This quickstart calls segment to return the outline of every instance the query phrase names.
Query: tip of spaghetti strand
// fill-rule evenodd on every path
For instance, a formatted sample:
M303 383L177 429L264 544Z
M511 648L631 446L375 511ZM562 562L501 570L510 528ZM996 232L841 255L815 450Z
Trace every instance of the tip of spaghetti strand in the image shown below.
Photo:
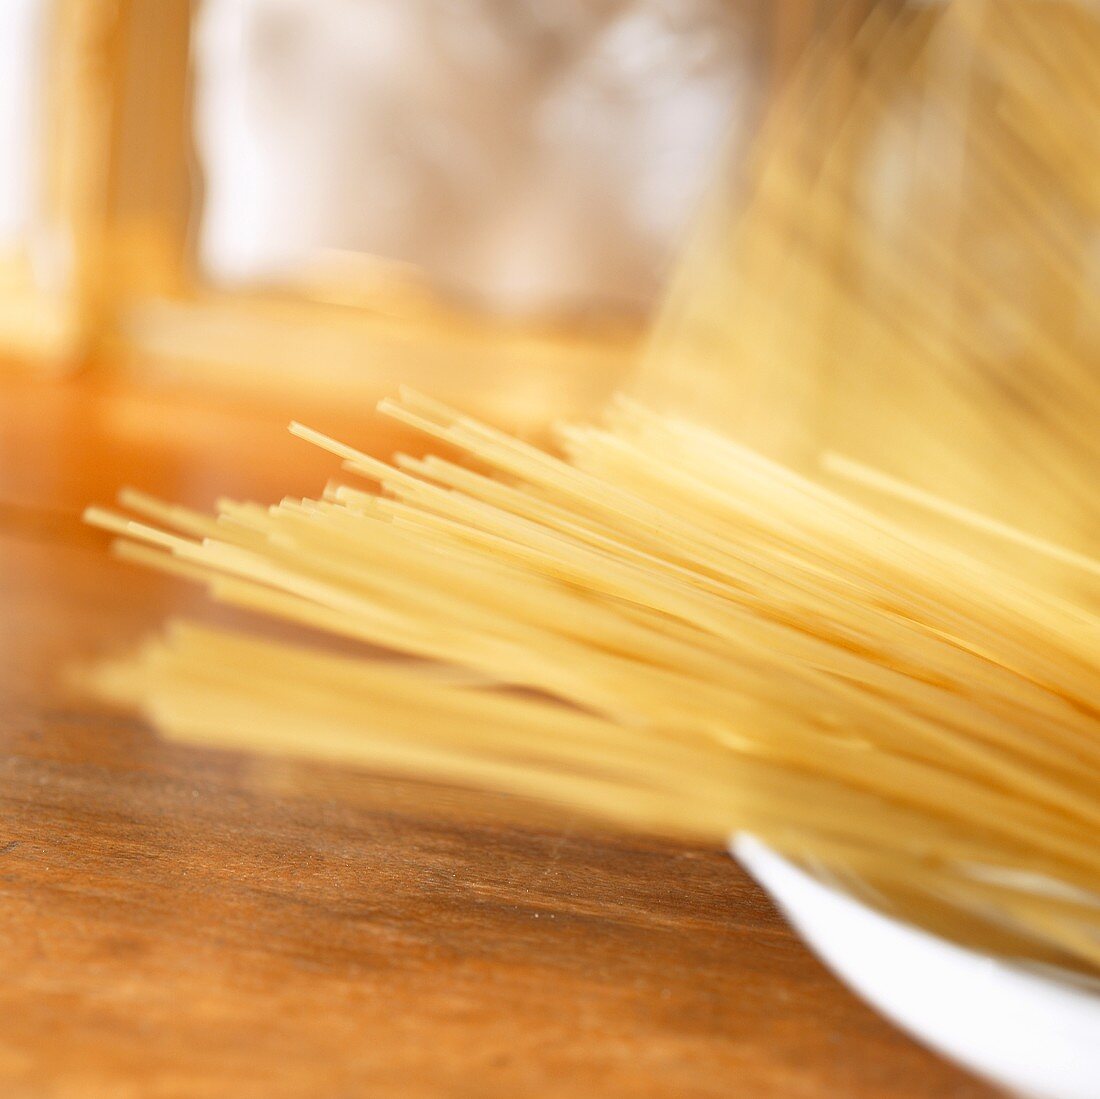
M368 458L364 453L321 432L296 421L292 421L288 428L291 434L323 449L339 457L352 461L358 461Z

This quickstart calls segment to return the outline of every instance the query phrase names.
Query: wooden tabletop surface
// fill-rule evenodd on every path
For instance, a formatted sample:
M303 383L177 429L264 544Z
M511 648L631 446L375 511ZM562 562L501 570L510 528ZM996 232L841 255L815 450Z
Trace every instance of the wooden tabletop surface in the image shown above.
M469 1096L978 1097L992 1093L902 1037L835 982L789 931L762 894L723 852L605 834L577 819L543 810L529 817L512 800L167 745L140 723L68 693L60 682L66 665L123 649L171 613L213 614L187 586L122 566L107 557L105 540L78 522L84 503L109 501L122 483L205 506L221 493L262 499L316 492L334 469L329 459L285 435L288 407L255 408L124 385L0 381L0 1093L7 1097ZM398 441L368 415L349 410L314 422L380 454Z

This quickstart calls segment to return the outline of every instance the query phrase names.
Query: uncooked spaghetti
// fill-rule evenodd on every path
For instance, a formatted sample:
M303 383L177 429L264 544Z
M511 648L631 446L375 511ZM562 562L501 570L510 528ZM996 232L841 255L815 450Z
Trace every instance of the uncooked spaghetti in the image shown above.
M411 392L383 409L462 457L399 457L391 464L300 426L295 433L333 452L359 480L272 507L225 502L213 518L131 493L122 500L137 519L93 509L88 518L117 533L123 557L204 583L222 601L417 659L403 664L186 624L86 678L101 695L143 710L165 734L211 745L284 753L514 791L625 827L716 842L744 829L883 910L982 951L1096 973L1100 968L1100 575L1096 486L1100 472L1096 239L1100 202L1095 170L1100 89L1088 49L1100 47L1096 15L1075 5L1006 2L868 20L852 49L818 48L769 118L736 219L702 234L673 293L640 389L646 401L620 400L601 423L560 428L555 451L537 448Z
M287 752L509 789L578 808L621 825L713 841L744 828L808 865L820 866L894 912L989 949L1065 963L1100 965L1100 850L1097 618L947 545L923 538L717 434L623 401L601 426L563 429L561 458L523 443L414 394L383 409L470 456L473 466L430 457L387 464L302 427L295 432L341 456L347 469L382 485L384 496L334 483L320 500L287 500L271 508L225 503L216 521L131 494L126 502L157 525L93 510L88 518L120 534L123 556L205 581L216 599L486 677L456 684L409 669L184 624L127 661L95 673L99 692L142 709L167 734L214 744Z

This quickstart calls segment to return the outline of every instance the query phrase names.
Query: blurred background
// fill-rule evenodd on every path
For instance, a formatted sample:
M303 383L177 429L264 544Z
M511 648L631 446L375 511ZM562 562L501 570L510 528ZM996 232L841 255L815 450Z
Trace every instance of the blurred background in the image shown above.
M597 404L627 371L683 235L719 159L748 138L769 91L824 19L843 11L856 25L861 6L789 0L460 0L6 0L0 9L0 358L6 369L48 376L92 370L187 387L345 405L410 382L519 426Z

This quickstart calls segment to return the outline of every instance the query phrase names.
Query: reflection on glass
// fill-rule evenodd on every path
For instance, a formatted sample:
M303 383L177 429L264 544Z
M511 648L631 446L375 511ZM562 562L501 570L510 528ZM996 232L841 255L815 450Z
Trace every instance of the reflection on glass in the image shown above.
M41 140L44 90L45 46L48 0L5 0L0 6L0 258L8 259L23 256L39 213L42 154Z
M296 284L376 277L393 262L426 274L437 290L510 314L568 314L592 305L630 310L646 308L658 291L664 268L744 93L749 47L738 6L712 0L609 0L581 3L541 0L502 5L480 0L448 5L426 0L336 0L314 5L283 0L204 0L198 11L193 42L196 142L205 183L199 257L207 277L228 284Z

